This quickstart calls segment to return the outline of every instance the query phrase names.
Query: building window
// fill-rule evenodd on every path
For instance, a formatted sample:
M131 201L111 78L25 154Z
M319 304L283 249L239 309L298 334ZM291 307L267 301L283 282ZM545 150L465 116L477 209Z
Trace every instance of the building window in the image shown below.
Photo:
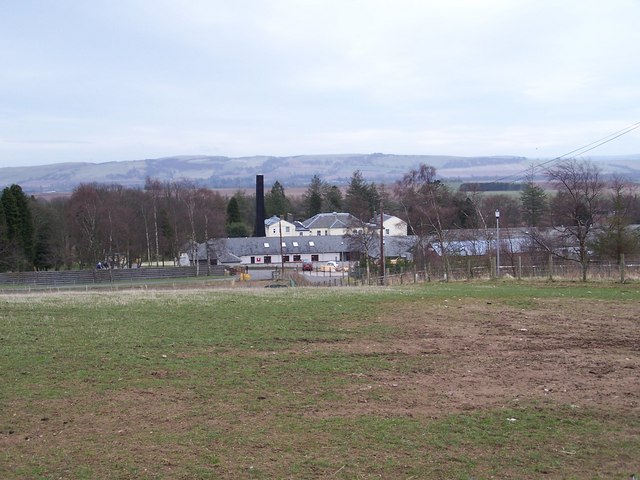
M309 246L311 247L315 247L315 245L314 241L309 241Z
M285 262L289 262L290 260L290 256L288 255L284 255L283 257L283 261Z
M298 242L294 241L293 244L294 247L298 247L299 246Z
M288 233L290 232L290 227L288 226L285 227L285 232Z
M386 228L385 230L385 234L389 235L390 231L390 229Z
M325 230L324 233L325 236L328 235L328 230Z
M266 264L270 264L271 262L271 256L264 256L264 260L263 263Z
M265 248L269 248L269 246L270 246L268 242L264 242L264 246Z
M314 262L318 262L319 260L319 255L317 254L312 254L311 257L311 261Z
M321 230L317 230L317 236L321 236Z
M285 246L286 248L286 242L282 242L281 246L284 248Z
M301 255L294 255L293 257L293 261L296 262L300 262L301 260Z

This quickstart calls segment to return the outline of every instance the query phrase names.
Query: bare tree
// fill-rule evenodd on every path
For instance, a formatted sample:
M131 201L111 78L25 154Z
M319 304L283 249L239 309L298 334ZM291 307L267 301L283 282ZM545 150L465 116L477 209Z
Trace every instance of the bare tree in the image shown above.
M154 254L156 266L159 266L160 251L159 240L158 213L158 203L162 188L162 186L159 180L153 180L147 177L145 185L145 190L151 193L153 218L154 242L155 249ZM151 261L151 257L148 253L150 263ZM148 227L146 231L148 239Z
M74 191L67 205L67 214L70 220L72 238L76 248L80 265L93 264L100 260L104 245L101 240L102 236L99 226L99 217L102 203L97 190L97 185L81 184Z
M595 251L601 256L615 259L617 263L621 261L622 256L637 253L640 249L640 230L631 228L633 209L638 200L636 193L636 187L617 175L612 179L607 193L604 199L606 214L597 229L593 246Z
M370 254L379 243L379 229L371 228L372 226L354 216L348 226L348 233L344 235L345 242L349 251L357 252L361 255L361 259L364 259L366 272L367 283L369 283L371 270L370 263Z
M199 275L199 262L197 256L197 244L204 242L207 267L207 273L209 272L210 258L209 240L211 240L211 236L218 238L224 234L225 203L220 195L204 188L199 188L194 185L184 184L181 197L186 209L186 214L189 226L187 236L191 251L191 257L195 263L196 267L196 274Z
M420 251L427 251L427 244L434 238L435 245L441 255L445 274L445 280L449 279L450 266L449 255L451 229L455 223L456 209L453 203L449 189L436 178L436 168L422 164L416 169L412 169L399 180L394 186L394 193L405 213L409 227L418 238L417 246Z
M547 171L547 176L558 191L552 202L553 219L558 236L567 247L573 244L574 248L556 249L550 248L553 254L568 260L577 261L581 266L582 280L586 282L590 256L588 248L589 235L596 224L597 218L601 211L601 202L604 188L599 169L591 162L572 159L561 163Z

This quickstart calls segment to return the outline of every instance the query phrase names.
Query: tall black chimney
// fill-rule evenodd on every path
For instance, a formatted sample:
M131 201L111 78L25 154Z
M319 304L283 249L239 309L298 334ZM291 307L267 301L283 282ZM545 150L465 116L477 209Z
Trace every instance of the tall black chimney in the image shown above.
M264 192L264 179L263 175L256 175L256 219L254 235L256 237L266 237L265 226L265 215Z

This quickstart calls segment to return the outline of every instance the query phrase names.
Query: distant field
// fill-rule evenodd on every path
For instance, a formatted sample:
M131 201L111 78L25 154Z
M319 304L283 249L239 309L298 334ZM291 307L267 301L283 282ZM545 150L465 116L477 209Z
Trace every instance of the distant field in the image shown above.
M0 479L114 478L261 478L515 479L534 478L627 478L640 472L640 285L551 283L511 284L429 284L394 288L198 290L0 295Z

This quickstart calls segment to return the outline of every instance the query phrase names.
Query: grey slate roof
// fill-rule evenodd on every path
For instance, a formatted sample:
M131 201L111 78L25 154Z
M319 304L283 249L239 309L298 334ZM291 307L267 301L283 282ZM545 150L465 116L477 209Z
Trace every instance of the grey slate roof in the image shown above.
M340 236L307 236L303 237L282 237L283 244L282 251L283 255L334 253L354 251L349 246L348 240ZM272 237L247 237L245 238L230 238L225 240L225 250L236 257L249 256L281 255L280 239ZM390 257L406 256L415 242L415 237L385 237L385 256ZM379 242L373 242L369 254L374 257L379 255Z
M346 241L340 236L302 236L298 237L282 237L283 245L282 250L284 254L294 254L317 253L346 251ZM230 238L226 240L226 246L227 250L239 256L254 255L279 255L281 251L280 243L280 239L276 237L248 237L244 238Z
M348 228L361 223L356 217L348 213L320 213L302 222L303 225L308 229L318 229L341 228Z
M280 221L280 218L278 216L274 215L273 216L266 219L265 220L264 222L266 227L276 224Z

